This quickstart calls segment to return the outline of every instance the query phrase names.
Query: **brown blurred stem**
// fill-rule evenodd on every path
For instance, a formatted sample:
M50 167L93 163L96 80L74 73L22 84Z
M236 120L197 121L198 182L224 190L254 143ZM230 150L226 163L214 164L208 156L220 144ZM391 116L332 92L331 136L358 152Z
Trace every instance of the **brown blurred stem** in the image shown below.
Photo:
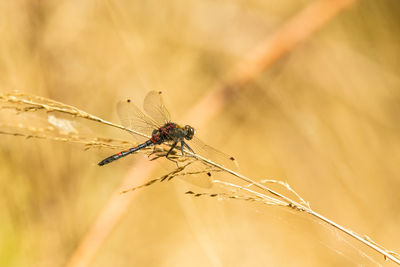
M298 45L309 38L314 32L322 27L342 11L350 6L358 0L320 0L312 3L298 13L279 28L271 35L268 36L262 41L240 61L237 67L228 76L223 79L222 83L212 90L195 105L190 112L188 116L192 121L196 121L196 126L203 125L215 115L219 113L229 100L230 96L240 89L242 85L247 83L256 77L263 71L283 57L289 54Z
M322 27L342 11L352 5L357 0L319 0L311 3L264 40L240 62L237 68L217 86L198 102L190 112L186 119L192 121L196 121L197 126L203 125L219 112L229 102L230 96L244 84L250 81L271 65L290 52L300 43L306 40L317 30ZM142 182L155 169L145 160L141 160L127 173L122 182L101 212L96 220L78 245L67 264L68 267L88 266L109 235L126 213L129 206L135 197L136 191L122 196L119 193L134 183ZM305 211L320 219L360 241L399 264L399 260L383 249L363 238L307 208L298 203L298 207L303 207ZM259 187L265 189L263 185L255 183Z

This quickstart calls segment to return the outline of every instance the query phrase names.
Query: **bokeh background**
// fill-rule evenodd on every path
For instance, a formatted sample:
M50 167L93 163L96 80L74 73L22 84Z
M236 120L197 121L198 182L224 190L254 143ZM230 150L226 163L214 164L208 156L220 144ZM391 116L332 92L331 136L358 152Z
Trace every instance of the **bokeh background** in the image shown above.
M237 91L219 114L196 131L204 141L225 152L234 155L240 165L240 172L256 180L271 178L286 181L317 211L338 223L372 239L387 248L399 252L400 129L399 125L400 97L400 3L395 0L378 1L364 0L341 12L304 42ZM48 1L15 0L0 2L0 92L16 90L51 98L76 107L116 123L115 102L128 95L140 103L148 90L162 90L171 113L179 122L197 101L211 90L262 41L313 1L218 0L128 1L103 0L91 1ZM384 257L309 216L288 209L235 200L195 198L183 194L188 189L198 192L205 191L178 181L156 184L137 192L126 213L96 252L89 266L373 266L384 264ZM0 266L64 266L128 172L145 155L135 155L100 169L95 163L114 151L104 149L87 151L77 144L0 136ZM129 139L130 136L102 125L77 120L80 129L87 135ZM10 120L2 110L1 123L16 123L27 120L24 113ZM31 114L30 123L35 124L35 116ZM196 126L196 121L184 122Z

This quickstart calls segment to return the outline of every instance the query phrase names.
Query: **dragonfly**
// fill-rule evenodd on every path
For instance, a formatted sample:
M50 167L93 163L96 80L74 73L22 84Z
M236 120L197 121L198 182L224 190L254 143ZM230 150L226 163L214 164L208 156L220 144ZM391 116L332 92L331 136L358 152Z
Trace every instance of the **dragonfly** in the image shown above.
M117 113L123 126L128 129L132 130L132 135L137 139L142 139L145 135L151 137L135 147L130 148L108 157L99 162L98 165L101 166L108 164L145 148L168 143L172 145L164 157L173 161L170 157L179 144L182 156L189 156L196 157L196 155L200 155L218 164L234 169L237 164L234 158L223 153L202 142L195 136L196 132L194 128L189 125L182 126L171 121L170 114L164 104L161 91L150 91L145 97L143 105L144 113L129 99L118 102L117 107ZM184 153L184 149L186 149L193 154ZM191 146L195 147L194 151ZM139 132L143 135L138 135ZM190 147L187 142L190 142Z

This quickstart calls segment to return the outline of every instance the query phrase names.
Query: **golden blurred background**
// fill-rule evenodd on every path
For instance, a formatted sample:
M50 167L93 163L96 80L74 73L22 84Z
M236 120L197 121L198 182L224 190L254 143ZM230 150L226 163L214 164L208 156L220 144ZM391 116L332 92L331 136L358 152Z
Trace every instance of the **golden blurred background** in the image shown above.
M237 90L218 114L196 130L200 138L218 149L235 156L240 165L240 172L254 179L276 179L288 182L316 211L389 249L399 252L399 185L400 140L399 136L400 86L400 3L395 0L378 1L366 0L357 2L337 14L312 35ZM117 101L128 95L140 104L147 91L161 89L173 118L196 127L196 121L181 121L192 107L213 89L265 39L314 1L237 1L229 0L117 1L113 0L83 1L15 0L0 2L0 89L2 93L15 90L50 98L76 107L107 120L119 123L114 109ZM301 212L243 201L187 196L185 190L205 191L178 181L153 185L135 192L128 209L100 244L88 244L95 250L88 266L379 266L386 263L383 256L325 224ZM134 155L104 167L95 164L115 151L105 149L85 151L82 145L1 135L0 145L0 266L66 266L77 248L125 177L140 167L134 162L146 160L144 155ZM129 135L95 123L75 121L86 135L131 139ZM13 116L2 109L1 123L35 123L35 114ZM120 194L121 202L128 196Z

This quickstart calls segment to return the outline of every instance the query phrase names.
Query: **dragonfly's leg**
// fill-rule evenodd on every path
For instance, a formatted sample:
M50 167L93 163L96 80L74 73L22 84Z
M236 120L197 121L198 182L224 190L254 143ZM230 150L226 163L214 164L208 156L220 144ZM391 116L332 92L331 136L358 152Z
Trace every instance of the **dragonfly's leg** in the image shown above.
M181 147L182 155L184 155L183 148L184 147L185 147L191 152L194 154L196 153L191 149L191 148L190 146L185 143L187 142L181 141ZM189 155L192 156L194 155Z
M169 151L167 152L166 157L168 159L174 162L176 162L176 161L169 158L169 156L172 151L176 146L178 142L176 140L172 145Z
M181 150L182 156L185 156L183 148L184 148L184 141L181 141Z
M170 150L168 152L166 156L167 159L175 163L178 168L179 166L178 161L174 160L170 158L169 159L169 155L176 146L178 142L179 141L177 141L173 143Z

